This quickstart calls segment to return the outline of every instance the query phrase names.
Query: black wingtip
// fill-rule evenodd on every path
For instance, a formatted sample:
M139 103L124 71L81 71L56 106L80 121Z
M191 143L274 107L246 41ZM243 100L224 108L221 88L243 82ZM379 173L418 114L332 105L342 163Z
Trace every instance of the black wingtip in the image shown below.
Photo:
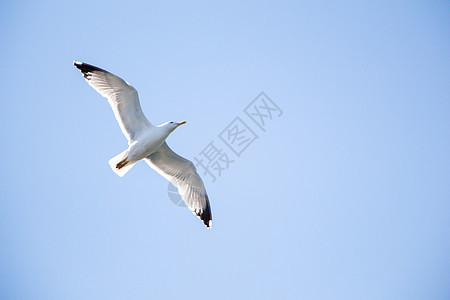
M106 72L105 70L99 68L92 65L88 64L78 61L74 60L76 61L73 61L73 65L81 71L86 79L90 79L88 78L91 74L91 73L95 71Z
M212 226L212 217L210 205L209 200L207 194L206 197L206 206L204 210L199 214L196 215L203 221L207 228L211 228Z

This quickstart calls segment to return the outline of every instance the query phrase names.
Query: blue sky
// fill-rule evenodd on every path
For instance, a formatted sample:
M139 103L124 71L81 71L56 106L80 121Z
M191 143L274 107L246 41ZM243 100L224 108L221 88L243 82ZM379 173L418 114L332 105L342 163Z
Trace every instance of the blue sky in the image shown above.
M166 3L143 1L4 1L0 4L1 84L3 101L0 200L0 299L446 299L450 298L450 218L450 100L450 4L444 1L379 1L375 3L339 1L247 1L243 2L177 1ZM187 209L176 206L168 198L166 181L141 161L122 179L113 173L106 162L128 147L105 99L88 86L71 62L75 59L96 65L123 77L138 90L144 112L151 122L188 121L168 138L169 145L178 153L193 161L211 141L234 161L214 182L204 175L213 213L213 230L207 230ZM237 116L259 136L237 157L218 136ZM243 111L263 91L284 113L273 117L262 131Z

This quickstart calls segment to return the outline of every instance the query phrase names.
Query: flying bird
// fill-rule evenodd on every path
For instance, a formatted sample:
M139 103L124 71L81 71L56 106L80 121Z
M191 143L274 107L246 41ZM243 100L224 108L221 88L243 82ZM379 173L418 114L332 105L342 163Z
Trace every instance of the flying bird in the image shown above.
M88 84L104 97L107 98L122 131L128 141L128 148L110 160L109 164L114 172L122 178L138 161L143 160L152 168L174 185L178 190L178 192L190 210L199 217L208 228L212 226L212 218L210 205L204 184L192 162L178 155L170 149L165 140L171 132L187 122L176 122L170 121L157 126L152 125L145 116L142 111L136 89L119 77L109 72L94 66L78 61L72 62L82 73Z

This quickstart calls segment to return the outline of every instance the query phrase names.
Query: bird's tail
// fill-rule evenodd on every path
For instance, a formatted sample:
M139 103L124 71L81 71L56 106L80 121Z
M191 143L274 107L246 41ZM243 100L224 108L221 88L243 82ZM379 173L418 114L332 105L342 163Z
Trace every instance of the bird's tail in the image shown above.
M127 159L128 149L117 155L108 162L112 169L117 175L121 177L125 175L134 165L137 162L128 162Z

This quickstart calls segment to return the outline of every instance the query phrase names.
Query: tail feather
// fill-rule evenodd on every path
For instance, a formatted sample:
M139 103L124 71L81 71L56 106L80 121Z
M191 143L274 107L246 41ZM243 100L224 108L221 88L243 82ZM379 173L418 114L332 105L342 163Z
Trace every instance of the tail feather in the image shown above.
M121 153L117 155L108 162L112 169L117 175L121 177L125 175L134 165L137 162L128 162L126 161L127 157L127 154L128 150L126 150Z

